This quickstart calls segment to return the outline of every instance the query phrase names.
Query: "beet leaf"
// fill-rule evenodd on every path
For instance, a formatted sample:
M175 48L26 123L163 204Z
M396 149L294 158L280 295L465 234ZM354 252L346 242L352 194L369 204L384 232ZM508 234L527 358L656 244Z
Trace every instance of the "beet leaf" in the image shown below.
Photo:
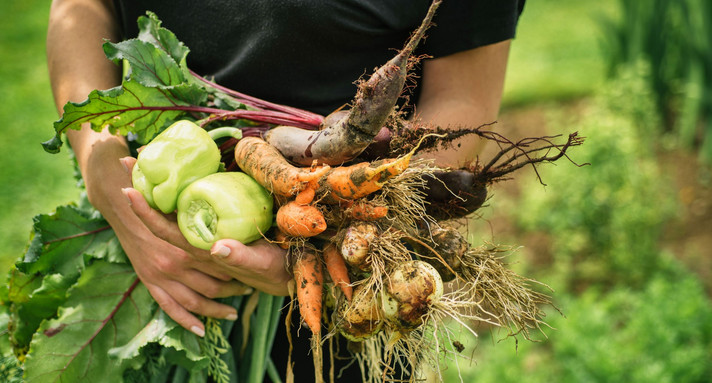
M144 348L153 343L159 344L165 348L170 348L171 359L179 365L189 370L204 369L209 361L207 357L201 353L200 343L197 337L181 327L161 310L156 310L153 317L128 343L109 349L109 355L119 361L128 361L138 367L145 363L145 355L141 352Z
M12 304L11 318L12 322L11 339L15 348L25 351L33 335L42 321L56 315L57 308L64 303L68 289L76 282L80 274L93 259L102 259L116 263L128 263L127 259L113 232L103 218L93 215L90 211L81 209L74 205L60 206L51 214L42 214L35 217L32 240L24 256L16 264L9 277L7 287L8 299Z
M127 263L127 259L113 231L102 217L94 216L74 205L59 206L52 214L41 214L34 217L33 234L32 240L22 260L16 263L17 269L28 274L43 273L41 274L58 273L67 276L77 275L84 268L85 258L105 258L111 262Z
M116 264L103 261L96 261L84 271L78 281L68 292L68 298L64 305L59 309L57 318L44 321L33 338L25 364L26 382L59 382L113 382L120 381L127 364L111 359L108 354L109 349L126 343L149 322L154 305L148 291L140 284L131 266L127 264Z

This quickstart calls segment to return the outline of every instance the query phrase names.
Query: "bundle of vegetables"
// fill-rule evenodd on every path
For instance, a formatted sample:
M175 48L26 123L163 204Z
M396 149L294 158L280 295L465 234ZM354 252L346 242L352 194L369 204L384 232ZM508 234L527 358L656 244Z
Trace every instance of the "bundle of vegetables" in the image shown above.
M180 230L192 245L206 250L219 238L234 238L246 243L264 236L287 249L287 264L294 276L289 316L294 306L311 333L316 379L322 381L323 344L342 336L348 339L366 380L413 379L421 364L436 364L441 351L454 354L463 351L445 323L454 322L468 329L474 321L483 321L529 338L529 330L543 325L541 305L549 303L548 297L531 289L532 281L511 272L501 258L502 248L470 245L454 223L477 210L486 200L487 186L526 165L558 160L583 140L574 133L561 145L548 136L512 142L484 126L451 130L403 118L396 106L413 63L412 53L428 27L440 0L435 0L422 24L400 52L360 85L350 109L324 117L284 105L278 105L222 87L190 71L186 64L187 48L151 14L139 19L139 38L104 45L107 58L128 64L129 71L120 87L93 91L84 103L67 103L61 120L55 123L56 136L44 144L49 152L59 151L62 133L88 122L96 130L106 129L131 136L142 148L133 169L133 184L153 207L167 214L176 211ZM259 293L242 303L242 333L227 323L206 319L207 338L201 341L162 314L133 273L110 228L90 207L62 207L54 215L38 217L32 246L10 275L10 288L5 298L11 343L29 381L70 381L89 376L136 378L159 370L168 371L153 380L236 381L236 373L249 382L262 381L265 371L278 380L268 355L282 300ZM458 169L445 169L413 156L418 152L437 149L464 135L474 135L495 142L501 150L491 160ZM102 309L83 314L80 306L93 298L86 284L106 276L122 276L105 294L117 297ZM62 353L50 367L39 364L38 359L55 353Z

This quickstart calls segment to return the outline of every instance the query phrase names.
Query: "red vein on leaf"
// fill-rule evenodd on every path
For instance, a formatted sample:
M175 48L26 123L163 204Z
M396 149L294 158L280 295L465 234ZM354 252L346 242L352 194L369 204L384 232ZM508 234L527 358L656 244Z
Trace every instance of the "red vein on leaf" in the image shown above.
M52 239L53 240L43 241L43 245L45 245L66 240L72 239L76 238L95 234L112 228L108 225L102 227L92 230L64 237Z
M105 327L109 321L113 321L114 317L123 304L130 296L134 290L140 282L139 278L136 278L126 291L122 295L122 296L108 316L101 321L101 324L93 334L89 338L84 344L80 346L78 350L74 353L61 370L61 371L65 371L73 361L85 348L90 347L92 342Z

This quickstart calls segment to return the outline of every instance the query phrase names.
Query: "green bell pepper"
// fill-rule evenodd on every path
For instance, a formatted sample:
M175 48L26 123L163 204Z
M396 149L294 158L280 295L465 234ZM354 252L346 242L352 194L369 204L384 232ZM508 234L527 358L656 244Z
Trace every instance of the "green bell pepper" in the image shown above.
M248 175L240 172L222 172L209 175L192 183L182 191L178 199L177 208L177 219L180 230L189 243L196 247L208 250L214 242L220 239L234 239L244 243L249 243L259 238L271 227L273 220L273 200L269 192Z
M227 135L234 136L241 132L237 128L219 128L208 132L191 121L182 120L176 122L158 135L138 154L137 161L132 172L133 187L141 192L150 206L165 213L170 213L175 211L178 196L182 190L192 182L205 176L217 172L220 165L220 152L214 140Z

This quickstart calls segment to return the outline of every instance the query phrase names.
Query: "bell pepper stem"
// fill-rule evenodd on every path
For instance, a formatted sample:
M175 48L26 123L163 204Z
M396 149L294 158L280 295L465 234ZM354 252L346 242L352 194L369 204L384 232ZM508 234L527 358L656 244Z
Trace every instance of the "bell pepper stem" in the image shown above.
M215 141L218 139L226 137L233 137L237 139L242 139L242 133L241 129L232 127L220 127L207 131L213 141Z
M205 242L212 243L214 240L214 234L208 226L208 223L212 218L209 212L203 209L201 209L198 213L194 215L193 219L194 227L197 233Z

